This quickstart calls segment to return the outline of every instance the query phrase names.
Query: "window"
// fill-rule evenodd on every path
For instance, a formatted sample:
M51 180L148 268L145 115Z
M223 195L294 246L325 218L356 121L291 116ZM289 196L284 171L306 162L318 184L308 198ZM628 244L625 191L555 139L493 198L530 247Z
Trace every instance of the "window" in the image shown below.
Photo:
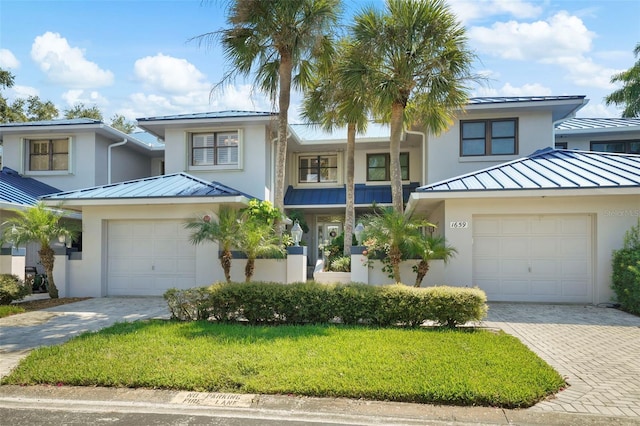
M332 155L307 155L299 156L299 176L298 183L336 183L338 179L338 161L337 154Z
M69 138L61 139L40 139L28 140L29 159L29 163L28 167L29 171L65 171L69 169Z
M640 140L630 140L628 141L613 141L591 142L591 151L605 152L618 153L623 153L640 154Z
M367 181L390 181L390 154L386 153L382 153L378 154L367 154ZM409 153L400 153L401 176L402 180L409 180Z
M506 119L502 120L464 121L461 122L461 144L460 151L462 156L506 155L510 155L517 154L517 119Z
M234 165L238 165L238 152L239 142L238 131L232 132L201 133L192 135L192 139L191 166L213 166Z
M568 149L568 142L555 142L555 149Z

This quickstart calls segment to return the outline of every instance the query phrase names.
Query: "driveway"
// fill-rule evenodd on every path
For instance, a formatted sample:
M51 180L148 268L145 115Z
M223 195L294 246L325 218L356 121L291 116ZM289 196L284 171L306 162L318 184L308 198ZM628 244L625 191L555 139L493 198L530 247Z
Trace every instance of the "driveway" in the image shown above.
M529 410L547 412L583 413L640 418L640 318L614 309L587 306L492 303L490 307L488 318L480 324L485 327L500 329L518 338L565 377L570 386L552 399L540 403ZM98 298L0 319L0 377L6 375L31 350L39 346L59 344L86 331L97 330L119 322L150 318L169 318L166 301L158 297L138 298Z
M130 298L97 298L18 315L0 318L0 377L7 375L29 351L40 346L46 346L59 344L87 331L95 331L109 326L117 322L133 321L141 319L156 318L170 318L166 302L162 297L132 297Z
M640 417L640 318L614 309L589 306L492 303L490 307L488 317L482 324L487 327L498 328L518 338L562 375L570 386L552 399L537 404L532 410Z

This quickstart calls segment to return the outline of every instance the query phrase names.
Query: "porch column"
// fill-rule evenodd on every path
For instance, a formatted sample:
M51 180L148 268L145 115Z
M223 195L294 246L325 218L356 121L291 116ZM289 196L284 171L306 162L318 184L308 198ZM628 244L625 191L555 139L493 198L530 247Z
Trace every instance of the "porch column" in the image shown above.
M26 254L26 248L11 248L10 273L17 276L22 280L26 279L25 278Z
M51 244L54 251L54 259L53 278L59 293L59 298L68 297L68 265L69 257L67 254L67 248L62 244Z
M368 248L365 246L351 246L351 281L360 283L369 284L369 274L368 267L365 262L369 259L362 253Z
M286 283L288 284L298 282L306 282L307 278L307 246L291 246L287 248L287 270Z

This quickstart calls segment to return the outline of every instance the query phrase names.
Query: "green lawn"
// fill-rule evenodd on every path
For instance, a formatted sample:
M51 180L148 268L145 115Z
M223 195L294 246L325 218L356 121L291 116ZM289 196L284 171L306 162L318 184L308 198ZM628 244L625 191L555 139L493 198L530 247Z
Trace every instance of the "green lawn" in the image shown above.
M3 318L8 316L26 312L23 308L18 306L12 305L0 305L0 318Z
M563 378L515 338L505 334L479 330L387 329L334 326L261 326L257 327L200 322L155 321L122 323L96 333L88 333L59 346L41 348L32 352L11 375L2 380L4 384L64 384L68 385L140 387L208 391L342 397L429 403L527 407L565 386Z

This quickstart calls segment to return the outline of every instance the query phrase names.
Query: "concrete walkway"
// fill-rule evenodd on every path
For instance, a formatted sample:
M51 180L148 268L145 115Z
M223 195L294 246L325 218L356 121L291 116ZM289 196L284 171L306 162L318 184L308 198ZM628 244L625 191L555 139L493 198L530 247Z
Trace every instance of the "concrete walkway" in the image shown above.
M613 309L571 305L540 305L495 303L490 305L489 317L480 324L485 327L500 329L517 337L565 377L570 386L554 398L540 403L524 412L540 416L551 415L591 414L603 418L623 418L640 424L640 318ZM29 351L39 346L59 344L86 331L97 330L119 322L150 318L169 318L166 302L161 298L149 297L145 298L98 298L0 319L0 377L8 374Z
M518 338L562 375L570 386L554 398L540 403L530 409L548 412L587 413L611 416L624 416L640 418L640 318L614 309L573 305L542 305L490 303L489 315L483 326L501 329Z

